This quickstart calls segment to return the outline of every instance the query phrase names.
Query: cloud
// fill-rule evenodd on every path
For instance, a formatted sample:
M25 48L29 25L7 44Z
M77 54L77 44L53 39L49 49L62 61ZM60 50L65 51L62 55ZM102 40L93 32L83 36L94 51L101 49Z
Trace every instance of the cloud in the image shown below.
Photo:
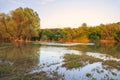
M18 4L19 5L23 4L23 2L19 2L16 0L7 0L11 3Z
M37 1L38 3L40 1L40 4L45 5L49 3L51 3L57 0L29 0L28 1L29 3L29 1L33 2ZM19 1L21 0L6 0L9 1L11 3L20 5L24 4L24 1L27 2L24 0L22 1L23 0Z
M41 0L41 4L44 5L55 1L56 0Z

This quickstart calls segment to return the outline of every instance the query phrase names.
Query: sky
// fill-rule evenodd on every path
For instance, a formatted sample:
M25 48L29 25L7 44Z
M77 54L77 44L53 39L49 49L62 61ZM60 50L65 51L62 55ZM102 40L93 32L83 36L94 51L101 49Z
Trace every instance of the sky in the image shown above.
M3 13L8 13L12 10L14 10L19 7L27 7L31 8L38 13L41 20L40 22L41 26L41 28L58 28L69 27L76 28L80 26L81 26L82 23L87 23L87 25L92 26L93 26L101 24L105 24L117 22L120 22L120 0L0 0L0 13L5 12Z

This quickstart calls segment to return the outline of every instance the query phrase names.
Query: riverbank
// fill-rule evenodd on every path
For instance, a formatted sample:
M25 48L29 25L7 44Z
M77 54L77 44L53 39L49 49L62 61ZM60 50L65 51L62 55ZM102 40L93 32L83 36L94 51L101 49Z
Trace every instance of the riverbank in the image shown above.
M39 42L54 42L67 43L87 43L94 42L107 43L117 43L119 41L115 40L94 40L84 39L82 40L76 39L72 40L64 40L54 41L44 40L36 41Z
M89 43L94 42L107 43L118 43L120 41L114 40L95 40L83 39L84 40L77 39L69 40L71 39L67 40L61 40L57 41L53 40L38 40L34 41L30 40L24 40L26 41L22 40L18 40L6 42L0 42L3 43L11 43L15 44L17 42L23 43L26 42L24 43L33 42L48 42L52 43L50 42L61 43Z

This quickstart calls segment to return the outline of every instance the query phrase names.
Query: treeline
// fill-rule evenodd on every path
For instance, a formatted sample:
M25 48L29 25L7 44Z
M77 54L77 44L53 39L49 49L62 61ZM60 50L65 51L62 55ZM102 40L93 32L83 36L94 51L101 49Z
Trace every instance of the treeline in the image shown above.
M88 26L86 25L88 24L84 23L78 28L72 28L56 29L41 29L40 33L39 31L39 36L38 40L45 41L52 41L67 42L75 42L84 41L82 42L86 41L90 40L90 41L105 40L109 40L120 41L120 22L116 23L108 24L105 24L107 25L101 24L98 26ZM34 40L37 38L31 38Z
M69 28L59 29L61 28L53 29L40 29L40 19L37 13L38 12L36 12L29 8L21 8L21 7L14 10L9 13L10 14L0 13L0 41L6 42L7 41L25 41L29 40L36 41L49 41L66 42L80 42L78 41L88 42L90 39L90 41L105 40L111 40L120 41L120 22L108 24L101 24L97 26L87 26L86 22L85 24L84 22L80 27L76 28Z
M36 12L29 8L20 8L22 7L15 9L17 10L12 11L8 14L2 13L0 13L0 41L6 42L7 41L12 41L25 40L23 41L27 40L30 40L32 36L38 36L38 33L40 29L40 20L38 14Z

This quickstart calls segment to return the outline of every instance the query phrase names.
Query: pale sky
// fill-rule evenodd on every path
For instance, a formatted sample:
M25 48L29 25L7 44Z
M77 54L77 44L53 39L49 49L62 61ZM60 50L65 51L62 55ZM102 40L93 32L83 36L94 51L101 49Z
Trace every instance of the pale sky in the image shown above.
M0 0L0 13L3 12L7 13L19 7L28 7L33 9L33 10L37 11L41 20L41 28L56 28L71 27L73 28L78 27L84 22L91 26L102 24L114 23L115 22L120 22L120 0Z

